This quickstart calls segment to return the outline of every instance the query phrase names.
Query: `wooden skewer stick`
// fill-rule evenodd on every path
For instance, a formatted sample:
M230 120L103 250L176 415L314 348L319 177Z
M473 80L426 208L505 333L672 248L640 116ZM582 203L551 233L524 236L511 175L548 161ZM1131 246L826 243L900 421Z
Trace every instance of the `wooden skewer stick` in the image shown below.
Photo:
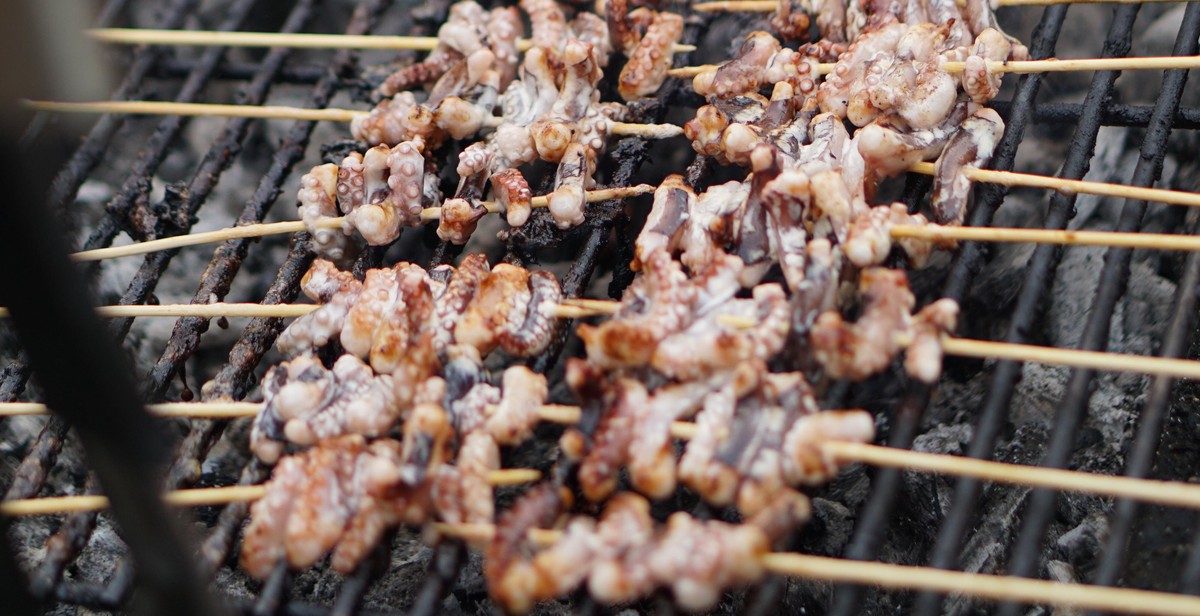
M1199 250L1200 238L1181 235L1023 229L950 227L932 226L898 226L893 228L892 235L897 238L944 239L1008 242L1025 242L1114 246L1166 250ZM977 181L1028 187L1047 188L1062 191L1140 199L1178 205L1200 207L1200 194L1164 189L1142 188L1106 183L1063 179L1037 175L979 169L968 167L965 172L968 178ZM126 245L78 252L71 256L77 261L91 261L144 254L157 251L243 238L300 232L307 229L302 221L291 221L237 226L213 231L187 234ZM586 191L588 203L652 193L654 186L643 185ZM316 226L323 228L340 228L344 219L338 217L319 221ZM440 207L433 207L422 212L422 220L432 221L440 218ZM914 173L933 174L933 163L917 163L911 169ZM532 199L532 207L546 207L549 197L539 196ZM491 214L499 212L499 206L493 202L482 202Z
M1161 56L1155 57L1104 58L1028 60L1024 61L988 61L988 67L992 72L1017 74L1109 70L1123 71L1132 70L1154 70L1187 69L1200 67L1200 56ZM717 65L700 65L672 69L667 72L669 76L680 78L691 78L703 72L717 68ZM965 62L947 62L941 64L941 69L951 74L960 73L964 70ZM820 63L817 71L821 75L828 75L836 65L832 63Z
M1200 598L1161 592L1046 581L989 574L969 573L922 567L850 560L793 553L776 552L764 554L762 562L766 570L779 575L832 582L863 584L903 590L924 590L996 600L1011 600L1030 603L1140 614L1157 614L1177 616L1195 614L1200 608ZM490 543L496 527L486 524L452 524L436 523L432 527L443 535L456 537L477 544ZM528 536L533 543L544 546L551 545L563 535L561 531L550 529L531 529Z
M792 553L770 553L763 558L765 568L775 574L840 583L854 583L901 590L918 590L965 595L977 598L1038 604L1047 604L1091 610L1113 611L1133 614L1180 615L1197 613L1200 608L1200 598L1163 592L1059 582L988 574L959 572L923 567L857 561Z
M147 405L147 409L153 414L166 417L209 418L225 419L255 416L262 407L262 403L244 402L191 402L187 403L164 403ZM45 404L32 402L0 403L0 416L46 415L50 411Z
M0 515L9 517L58 514L103 510L109 507L108 497L101 495L77 495L10 500L0 504ZM252 485L176 490L164 494L163 499L169 505L190 507L199 506L225 505L236 502L254 501L263 497L266 492L265 485ZM488 483L493 486L521 485L540 481L542 474L534 469L515 468L491 471L488 475Z
M872 466L916 470L951 476L970 477L1003 484L1043 488L1115 498L1127 498L1167 506L1200 509L1200 485L1174 481L1151 480L988 461L950 455L926 453L869 444L833 441L823 445L840 463L864 463Z
M91 261L137 255L182 247L227 241L233 239L260 237L270 235L302 232L307 229L302 221L285 222L243 225L213 231L187 234L125 245L78 252L70 256L77 261ZM585 199L589 203L636 196L653 192L656 188L646 183L633 186L592 190L585 192ZM341 228L344 216L320 220L316 226L320 228ZM440 206L422 210L421 220L426 221L437 221L440 217ZM531 207L547 207L549 196L538 196L531 199ZM498 213L501 209L495 202L487 201L481 203L491 213Z
M127 28L98 28L85 31L89 36L100 42L123 44L151 44L179 46L268 47L283 47L317 49L352 49L433 51L439 43L436 37L299 33L207 31L193 30L174 30ZM518 50L525 51L532 47L530 39L519 39L517 43ZM674 52L687 52L696 50L693 45L675 44Z
M1110 371L1157 375L1200 380L1200 361L1158 357L1154 357L1072 349L1065 349L1041 346L946 337L942 340L944 352L949 355L987 359L1003 359Z
M1040 243L1087 246L1101 246L1161 250L1200 251L1200 236L1171 234L1133 233L1095 231L1079 231L1042 229L944 226L933 224L929 225L899 225L891 228L891 237L899 239L911 238L934 241L943 240L998 242L1011 243Z
M207 304L122 305L99 306L96 311L99 316L111 318L164 317L178 317L227 318L250 317L287 318L303 316L319 308L320 304L267 304L241 303L218 303ZM556 318L582 318L612 313L611 309L586 308L568 305L558 305L548 309L548 316ZM753 322L745 323L740 319L730 325L749 327L754 326ZM7 318L9 314L6 308L0 307L0 318Z
M1072 180L1040 175L965 167L964 172L967 178L973 181L992 183L1005 185L1051 189L1065 193L1081 193L1149 201L1194 207L1200 207L1200 193L1129 186L1082 180ZM911 166L909 171L933 176L934 170L934 163L922 162Z
M318 306L310 304L272 304L238 303L213 303L209 304L126 305L97 306L97 314L104 317L113 318L142 317L203 317L212 318L227 317L231 318L244 317L295 317L307 314ZM9 316L6 308L0 308L0 318L5 318Z
M1091 231L1071 231L1017 228L961 227L933 225L900 225L892 228L891 237L936 240L1049 243L1069 245L1110 246L1148 249L1193 251L1200 250L1200 237L1172 234L1126 233ZM139 255L158 251L237 239L305 231L306 227L301 220L238 226L212 231L187 234L125 245L78 252L71 255L74 260L82 262ZM640 185L623 189L605 189L587 192L589 202L633 196L654 191L652 186ZM1188 206L1196 194L1161 189L1137 189L1142 197L1149 190L1157 199ZM340 228L344 218L338 217L319 221L316 225L321 228ZM440 216L440 208L429 208L421 218L435 220ZM547 201L545 197L534 197L534 207L544 207ZM493 202L482 202L491 214L500 208ZM1130 188L1112 184L1090 183L1099 186L1107 186L1119 190ZM594 300L572 300L566 303L583 306L572 302ZM1027 185L1041 181L1032 179Z
M692 8L699 12L774 12L780 4L777 0L722 0L693 4ZM1175 2L1179 0L993 0L992 6L1037 6L1057 4L1099 4L1103 3L1118 4L1139 4L1145 2Z
M0 504L0 515L9 517L66 513L101 510L109 507L108 497L101 495L77 495L11 500ZM224 505L231 503L256 500L262 497L266 489L260 485L178 490L166 493L163 497L165 502L172 505L183 506Z
M183 103L160 101L103 101L75 102L27 100L22 103L32 110L73 113L109 113L155 115L171 115L201 117L235 117L338 122L347 123L368 112L336 108L318 109L284 106L199 103Z
M368 115L368 111L333 108L318 109L282 106L267 106L201 103L184 103L160 101L100 101L78 102L32 100L25 99L21 103L31 110L76 113L111 113L205 117L236 117L314 121L349 122L358 117ZM683 135L683 128L672 124L638 124L619 122L610 122L611 133L620 136L638 136L650 139L662 139Z
M302 221L289 221L285 222L254 224L230 227L213 231L192 233L125 245L75 252L71 256L75 261L84 262L144 254L189 246L222 242L233 239L251 238L279 234L295 233L305 231L306 227ZM340 228L344 218L339 217L320 221L317 226L324 228Z

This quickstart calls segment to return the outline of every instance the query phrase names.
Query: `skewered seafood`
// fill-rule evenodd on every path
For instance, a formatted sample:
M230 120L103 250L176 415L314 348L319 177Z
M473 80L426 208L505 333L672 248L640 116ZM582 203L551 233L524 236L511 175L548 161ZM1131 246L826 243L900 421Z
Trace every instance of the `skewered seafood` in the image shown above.
M915 377L932 384L941 374L940 335L956 325L958 306L953 300L944 299L929 305L916 314L912 314L915 300L907 285L907 277L903 271L869 267L861 273L860 286L865 305L857 321L848 325L836 311L823 312L818 318L810 335L815 355L831 376L838 378L863 379L886 368L904 345L908 337L919 345L913 349L915 356L905 363L905 368Z
M863 411L821 411L814 398L815 377L860 379L886 368L906 346L904 369L928 383L941 373L941 337L955 326L958 304L942 299L917 312L904 273L876 268L900 247L914 267L928 260L933 243L892 239L891 228L928 222L900 204L872 206L877 183L921 160L937 159L932 218L957 225L964 219L969 184L962 169L987 163L1004 123L981 106L1001 85L987 61L1019 57L1024 51L991 25L980 1L963 8L936 0L887 3L785 3L773 24L790 39L803 38L811 14L827 39L791 51L765 32L751 33L733 60L696 78L696 90L710 98L684 130L698 153L751 170L748 178L699 190L674 174L660 184L646 225L634 243L632 268L639 273L611 319L578 328L587 357L567 360L566 380L583 408L583 421L559 441L586 499L608 503L599 519L577 514L556 542L539 550L528 544L528 529L549 526L570 509L570 495L552 485L536 488L500 517L485 569L495 601L516 612L583 587L605 604L627 602L668 586L685 609L706 609L729 587L759 579L761 553L808 516L807 501L796 489L829 480L839 469L823 443L871 441L875 422ZM387 526L437 519L454 523L490 523L497 511L487 473L500 468L500 448L529 438L549 391L545 377L516 365L489 379L483 359L496 348L522 358L546 349L556 327L546 308L562 300L554 277L471 255L458 267L421 268L407 263L368 272L360 282L319 260L305 280L305 292L325 305L287 329L279 344L291 358L264 379L265 409L251 432L256 454L280 465L247 535L247 570L262 578L279 559L304 567L332 549L336 569L350 570ZM314 170L304 179L299 201L322 255L345 259L356 251L355 232L370 244L390 244L401 227L417 224L423 204L436 204L432 152L449 139L475 139L457 157L458 189L442 206L438 235L465 244L485 210L480 201L489 189L512 227L529 222L532 192L520 166L539 160L557 165L548 211L560 229L583 223L583 203L611 125L625 109L599 100L602 73L615 49L630 59L613 83L625 100L649 95L660 85L683 27L679 16L610 0L605 20L580 10L572 19L553 0L523 0L535 44L518 64L515 43L521 29L516 10L458 6L438 36L441 44L424 63L389 82L428 85L426 99L397 91L355 126L355 136L385 144ZM666 500L681 484L717 506L732 505L748 520L741 525L701 522L677 513L660 529L645 498ZM695 436L683 446L672 441L671 422L695 416ZM311 353L336 340L348 352L328 369ZM842 316L855 275L863 308L853 324ZM346 215L344 232L319 228L319 218ZM834 74L817 86L817 62L837 61ZM966 62L961 78L941 70L947 59ZM758 284L777 263L784 283ZM313 536L293 547L286 542L301 529ZM335 501L344 508L323 517L315 511ZM638 494L620 491L622 469ZM285 446L311 447L285 458ZM783 353L797 339L799 359Z
M662 586L671 589L678 603L687 610L702 610L714 606L724 589L754 582L765 573L760 560L784 528L789 530L808 517L807 501L797 494L788 502L777 503L769 513L740 524L698 520L682 512L673 514L661 528L649 516L649 503L640 496L624 492L611 498L598 522L584 516L574 517L556 542L524 557L530 530L547 525L561 510L562 499L550 485L529 491L501 520L488 550L485 565L492 597L512 612L526 613L536 602L567 594L586 581L591 596L606 604L631 602Z
M561 290L552 275L505 264L490 269L481 254L465 257L461 268L442 267L432 275L420 267L406 262L367 272L365 282L361 284L329 262L317 259L306 278L305 288L312 298L324 302L320 308L292 323L280 338L280 349L291 356L325 346L337 333L345 350L369 361L378 373L391 373L406 361L404 355L426 348L436 353L455 343L473 345L485 354L499 346L513 355L530 356L542 351L554 331L553 319L545 309L560 302Z

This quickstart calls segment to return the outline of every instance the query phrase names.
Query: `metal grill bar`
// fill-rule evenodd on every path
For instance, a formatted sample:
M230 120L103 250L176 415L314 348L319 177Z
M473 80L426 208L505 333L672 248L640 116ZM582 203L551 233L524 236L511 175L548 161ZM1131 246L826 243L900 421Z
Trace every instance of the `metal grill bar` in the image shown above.
M1149 476L1168 410L1168 405L1175 383L1174 379L1159 377L1151 384L1133 447L1125 467L1125 476L1141 478ZM1197 289L1200 285L1200 255L1189 255L1173 301L1175 309L1171 322L1164 336L1163 357L1184 357L1196 320ZM1134 520L1138 510L1137 503L1122 498L1116 504L1109 528L1109 538L1104 547L1100 567L1092 579L1094 584L1114 586L1124 567ZM1189 587L1194 568L1190 566L1185 569L1181 586L1186 592ZM1200 558L1200 551L1193 547L1192 559ZM1186 11L1199 12L1195 6L1190 5Z
M1195 534L1192 542L1190 555L1183 570L1182 577L1179 589L1182 593L1193 595L1200 594L1200 528L1198 528Z
M290 64L278 73L277 84L310 85L317 83L327 72L327 66L312 64ZM261 70L261 64L242 61L224 63L213 78L220 80L243 81L253 79ZM168 58L158 62L151 76L166 79L176 79L184 77L194 69L196 62L190 59Z
M56 540L48 544L47 555L37 573L35 588L44 591L52 589L59 579L65 566L74 561L87 542L96 524L97 512L71 514L56 536ZM196 198L181 198L177 211L183 215L173 217L169 215L159 220L168 224L163 227L180 226L185 233L190 226L191 217L210 191L228 161L228 155L221 156L221 151L233 149L234 144L225 142L215 156L209 155L193 183L197 190ZM148 188L149 178L156 170L182 125L181 118L169 118L160 124L154 136L160 139L155 150L140 160L139 174L126 181L125 188L136 186ZM150 293L176 251L149 255L122 299L122 303L138 303ZM223 56L224 48L213 48L206 51L202 61L184 87L185 92L191 92L195 97L207 82L208 76ZM234 30L241 24L253 6L253 0L243 0L232 7L227 18L221 25L221 29ZM117 332L118 340L123 339L132 323L132 319L124 319L112 325ZM124 192L109 203L110 207L122 208L122 197L134 198L133 192ZM105 221L116 220L112 209ZM65 423L56 428L65 431ZM104 243L112 242L110 236ZM97 486L89 486L94 492Z
M1101 126L1132 127L1143 127L1149 123L1154 106L1147 105L1111 104L1106 107L1100 121ZM1085 104L1075 103L1043 103L1035 107L1032 120L1039 124L1055 124L1078 123L1086 108ZM1200 108L1190 107L1181 107L1172 121L1176 129L1200 129ZM1007 120L1012 104L1005 101L994 101L988 104Z
M241 225L260 223L280 193L283 181L297 161L302 158L315 123L303 122L298 125L275 155L271 169L261 181L253 197L246 205L236 224ZM186 213L191 216L210 195L220 175L229 165L240 150L251 123L250 118L237 118L229 121L224 131L211 148L189 187ZM199 343L201 335L209 328L209 319L183 318L178 320L163 353L151 372L146 397L153 400L160 399L171 380ZM228 241L219 246L202 276L202 281L193 297L192 303L206 303L213 297L224 299L249 249L250 239ZM237 98L237 104L261 105L274 82L279 69L292 50L285 48L273 48L262 64L262 70ZM318 108L326 106L333 95L337 68L345 66L345 57L342 62L336 62L328 69L326 78L318 85L309 101L311 107ZM303 0L296 4L283 28L284 32L300 32L311 16L313 0ZM173 254L177 251L164 251Z
M438 545L430 561L427 573L420 591L414 600L413 606L409 611L409 616L430 616L441 613L443 599L449 592L459 574L463 562L466 558L466 547L462 542L452 539L447 539Z
M891 512L900 484L900 471L893 469L875 471L872 481L873 489L858 519L854 535L843 556L853 560L874 560L890 522ZM1043 78L1043 74L1028 74L1019 79L1004 135L995 150L991 165L992 169L1011 170ZM906 393L894 417L888 445L909 449L915 436L920 417L930 401L930 388L917 384ZM946 282L944 296L961 299L970 281L983 268L987 247L978 243L965 243ZM1053 5L1045 10L1034 32L1030 52L1032 58L1052 57L1069 5ZM976 198L969 220L970 226L986 226L1007 194L1009 188L999 185L986 185L976 189ZM859 586L842 585L835 588L831 613L840 616L857 615L866 588Z
M1137 186L1151 186L1159 179L1166 153L1167 140L1172 130L1171 122L1183 93L1188 71L1165 71L1163 83L1130 185ZM1107 251L1098 289L1081 339L1080 348L1088 350L1104 350L1107 346L1111 320L1116 303L1125 291L1133 250L1124 248L1112 248ZM1042 466L1062 469L1070 459L1078 427L1082 421L1091 392L1090 383L1095 371L1075 368L1071 374L1064 398L1058 407L1049 448ZM1040 564L1039 551L1052 515L1058 494L1052 491L1034 490L1018 541L1009 565L1009 574L1024 577L1033 576ZM1173 50L1173 55L1191 55L1196 53L1200 34L1200 6L1189 4ZM1117 231L1134 232L1140 230L1147 206L1147 202L1127 200L1117 226ZM1000 613L1012 616L1019 610L1018 604L1005 604Z
M992 456L1021 371L1021 362L1001 361L995 366L967 454L971 458L988 459ZM1114 72L1098 72L1094 76L1084 103L1084 110L1059 177L1082 178L1088 171L1095 147L1105 104L1110 97L1118 74ZM1005 340L1017 343L1027 342L1062 254L1061 247L1039 246L1035 249ZM952 569L958 561L960 544L975 513L982 486L980 481L964 478L955 482L954 499L940 529L931 556L930 566ZM1121 6L1113 17L1103 54L1118 57L1127 55L1131 44L1133 22L1141 5ZM1057 193L1052 196L1045 224L1047 228L1064 228L1074 213L1075 197ZM916 613L923 615L937 613L941 603L941 595L926 593L919 596Z
M52 181L48 196L48 207L55 211L62 209L74 196L83 182L102 158L118 128L123 124L123 115L107 115L101 117L85 138L80 147ZM49 419L30 452L21 462L5 495L6 499L27 498L35 495L60 451L67 432L67 424L56 416ZM159 58L161 47L142 47L136 52L131 66L113 96L131 96L137 91L147 73ZM15 401L24 391L30 375L30 368L25 358L18 358L0 373L0 401ZM179 27L198 0L179 0L165 11L160 26L168 28ZM102 11L102 18L106 20L115 19L125 0L120 1Z
M303 157L316 122L297 122L273 156L271 167L263 177L239 219L239 225L260 222L280 195L283 182ZM282 319L257 319L246 328L230 356L231 360L216 383L244 383L282 328ZM178 321L165 350L151 373L148 397L159 398L171 379L199 344L200 337L208 328L208 320L183 318ZM187 436L179 448L168 478L168 487L178 487L194 481L194 471L215 443L226 423L207 420L193 420ZM204 302L211 292L224 297L252 243L247 240L231 240L219 246L204 273L194 301ZM313 259L304 234L299 234L289 257L281 267L264 303L281 303L293 301L299 293L299 280ZM357 60L357 52L346 50L338 53L310 95L309 106L315 108L325 107L338 89L341 75L351 70ZM247 122L231 120L223 136L214 146L197 177L223 170L230 160L220 152L241 150L237 144L246 136ZM244 97L264 98L290 49L274 48L263 64L263 71L248 88ZM349 34L368 34L378 16L392 0L372 0L359 6L347 30ZM231 506L226 510L238 514L232 528L222 513L223 524L213 534L218 542L233 541L237 525L249 509L243 506ZM297 3L284 26L285 31L300 31L312 10L312 2ZM227 553L230 545L205 544L205 551ZM256 463L242 472L259 480L263 479ZM219 385L201 394L209 400L222 389ZM128 569L128 563L123 561L118 569ZM206 185L210 189L216 178Z
M137 239L144 239L153 229L143 225L131 224L130 216L139 199L148 193L150 178L164 159L187 118L178 116L165 116L143 149L129 176L116 195L107 204L106 209L109 215L101 219L96 228L85 243L83 249L101 248L108 246L119 231L124 230ZM199 63L182 87L175 101L189 103L198 101L204 89L224 55L225 47L211 47L206 49ZM223 30L237 30L255 3L251 0L239 0L228 10L229 16L218 29Z
M1134 444L1126 463L1124 475L1129 477L1144 478L1149 476L1168 410L1168 405L1176 380L1168 377L1156 377L1150 386L1146 402L1140 416L1139 425ZM1164 335L1163 357L1184 357L1191 342L1196 320L1197 290L1200 285L1200 252L1188 256L1173 300L1174 310L1171 321ZM1135 516L1139 508L1135 502L1128 499L1120 499L1115 504L1115 510L1109 526L1109 537L1103 549L1099 568L1093 577L1092 583L1100 585L1115 585L1123 567ZM1196 232L1197 225L1192 225L1192 233Z
M121 114L103 115L98 120L75 153L53 180L48 197L48 204L52 211L57 211L64 207L74 198L83 182L94 169L106 152L113 137L123 123L126 116ZM160 46L144 46L138 48L124 78L112 95L113 100L133 98L147 75L159 60L164 48ZM160 27L171 29L180 27L188 14L198 5L198 0L178 0L166 10ZM106 26L119 15L128 0L116 0L103 10L98 26Z

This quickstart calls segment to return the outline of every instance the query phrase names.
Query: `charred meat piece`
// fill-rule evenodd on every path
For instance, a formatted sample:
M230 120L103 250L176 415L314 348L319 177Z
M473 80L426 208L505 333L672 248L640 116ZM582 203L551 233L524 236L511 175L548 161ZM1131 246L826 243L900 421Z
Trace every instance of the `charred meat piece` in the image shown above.
M329 371L314 357L305 355L273 367L264 379L264 408L255 419L251 432L251 448L263 462L274 463L282 452L284 441L304 446L313 445L318 441L347 434L373 436L385 433L398 421L400 409L393 398L391 376L374 374L371 368L352 355L343 355Z
M645 365L650 359L659 341L685 328L694 317L692 309L697 293L679 264L673 260L668 252L659 250L652 253L643 261L643 274L627 289L620 311L599 326L581 325L577 332L586 344L588 360L602 367L627 367Z
M561 592L555 581L555 573L542 571L527 556L530 530L548 526L558 517L563 505L562 496L557 488L550 484L541 484L531 489L515 502L512 507L499 516L494 536L485 552L484 570L490 596L508 611L520 613L528 612L536 602L552 598Z
M683 20L681 16L666 12L655 12L653 19L635 49L629 55L629 59L619 76L618 85L620 95L627 101L636 100L654 94L661 86L673 61L674 46L681 38L683 31Z
M332 549L334 569L342 573L350 573L375 544L385 529L400 523L419 524L428 517L428 488L423 486L407 486L401 483L398 442L388 440L376 441L368 446L362 436L352 435L323 442L299 454L281 460L266 487L266 495L251 506L249 524L246 528L242 547L241 564L254 578L265 579L282 559L295 569L309 567Z
M931 202L937 221L942 224L960 225L965 217L971 182L965 173L967 167L981 168L989 162L995 147L1003 133L1005 123L993 109L980 108L964 121L960 128L949 140L935 164L935 175Z
M868 268L862 272L859 285L863 301L862 311L856 323L846 323L837 311L827 311L819 316L809 337L816 356L831 377L861 380L886 368L902 347L898 336L906 334L915 300L907 285L907 277L903 271L880 268Z

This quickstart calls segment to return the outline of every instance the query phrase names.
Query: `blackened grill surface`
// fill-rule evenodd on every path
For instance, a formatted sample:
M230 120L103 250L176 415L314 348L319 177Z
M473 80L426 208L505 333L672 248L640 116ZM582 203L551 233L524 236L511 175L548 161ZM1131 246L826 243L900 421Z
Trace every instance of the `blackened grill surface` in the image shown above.
M239 225L262 221L275 209L290 210L296 169L313 161L314 122L295 122L263 153L260 121L230 119L202 146L187 180L168 186L159 202L150 201L169 158L189 136L185 119L135 120L107 115L99 120L57 178L48 198L53 211L69 212L86 182L97 175L106 156L122 154L122 140L141 140L103 215L91 227L84 249L109 245L122 231L137 240L190 232L203 205L216 200L222 178L246 181L228 170L261 167L236 218ZM420 614L489 610L478 572L478 555L453 542L422 549L412 530L401 529L355 573L341 579L321 567L294 574L281 567L265 584L249 584L235 566L239 532L249 506L243 503L197 514L204 537L197 563L235 610L246 614ZM786 548L867 561L904 552L910 564L972 568L959 560L988 493L975 479L957 480L947 503L923 502L905 472L855 469L815 496L816 518ZM994 103L1008 125L991 167L1024 170L1017 152L1034 126L1055 126L1065 134L1060 177L1083 178L1092 165L1103 126L1148 128L1138 169L1125 183L1152 185L1160 171L1171 130L1200 128L1200 109L1180 106L1185 74L1168 74L1156 104L1114 100L1116 73L1095 74L1083 102L1038 100L1047 76L1022 75L1008 100ZM259 105L280 87L302 88L308 107L327 107L342 90L359 97L369 88L357 52L331 52L319 60L284 49L234 55L217 48L187 54L151 47L133 50L114 98L140 98L147 89L165 88L176 101L210 101L223 86L242 85L235 101ZM560 274L566 296L618 296L633 276L626 266L639 217L632 203L612 202L591 207L587 224L565 233L553 229L544 212L489 253L515 263L541 263ZM78 574L103 558L113 541L108 514L76 514L45 532L47 551L38 563L23 562L36 596L52 604L108 610L129 607L135 572L119 549L98 580ZM1093 374L1076 373L1057 426L1046 439L1006 434L1022 368L1017 362L966 362L949 368L950 378L982 377L988 382L973 413L964 455L987 459L999 457L1001 449L1021 446L1028 461L1062 467L1074 454L1074 426L1085 418ZM180 318L147 370L144 395L149 402L172 396L188 362L217 364L201 399L241 399L251 394L283 324L281 319L252 319L215 363L202 344L213 336L207 319ZM300 278L313 258L303 233L283 252L278 242L234 240L216 248L210 261L191 272L193 302L221 301L240 284L252 284L263 303L290 303L298 297ZM961 612L964 606L935 595L911 595L773 579L724 603L721 610L762 614L804 607L816 613ZM262 482L270 472L245 454L244 425L196 420L164 427L177 446L166 487ZM882 418L886 443L907 449L932 434L941 391L887 376L859 384L835 383L826 397L828 405L863 404ZM97 489L65 424L54 417L19 451L24 454L5 489L7 499ZM1169 378L1149 383L1134 442L1123 467L1129 476L1155 476L1154 453L1179 442L1199 419L1172 414L1191 383L1175 388ZM656 181L669 172L684 172L689 184L702 188L719 179L711 160L663 153L661 145L630 137L614 143L600 168L608 186ZM1078 581L1124 585L1123 566L1155 557L1137 546L1148 531L1139 523L1183 516L1192 529L1191 515L1119 502L1110 518L1107 544L1097 548L1099 567ZM1034 249L998 337L1015 342L1040 341L1040 324L1065 251L1042 245ZM317 15L354 11L349 33L371 32L386 16L408 15L409 7L383 0L296 0L269 27L282 31L328 31ZM926 296L971 300L976 280L997 268L995 248L973 243L964 245L946 269L913 280ZM1063 504L1055 493L1034 494L1020 512L1026 527L1006 568L1015 574L1044 576L1046 520ZM1162 356L1196 356L1192 338L1200 256L1179 263L1171 321L1162 335ZM1081 347L1103 348L1129 273L1130 251L1116 251L1107 257ZM207 28L241 29L261 2L177 0L163 9L155 27L190 27L188 19L198 9L220 14ZM173 251L146 256L119 296L121 304L151 302L180 253ZM685 42L709 43L754 29L756 16L691 16L686 19ZM431 229L405 231L402 258L429 264L454 261L462 249L432 240ZM667 111L699 102L682 81L673 81L654 100L637 108L631 121L679 121ZM1041 8L1042 18L1029 41L1033 57L1054 57L1069 6ZM1129 56L1140 5L1115 8L1103 55ZM1014 192L999 185L980 185L970 215L971 226L991 225ZM577 351L564 323L549 350L529 362L562 393L560 356ZM431 34L446 14L450 0L434 0L393 25L396 34ZM30 370L19 357L0 372L0 401L24 397ZM1161 581L1163 589L1200 593L1200 532L1179 580ZM1040 225L1065 229L1076 217L1077 198L1055 193ZM539 444L513 453L516 462L546 466L557 430L539 428ZM100 14L99 25L115 25L144 2L110 0ZM1175 53L1194 53L1200 10L1190 4L1177 36L1193 45ZM928 178L908 177L901 198L915 209L928 196ZM1118 225L1124 230L1140 229L1146 204L1129 203ZM395 260L394 251L367 250L355 271ZM598 611L585 597L549 609ZM925 522L934 531L927 537L908 538L905 528ZM661 595L634 607L657 612L670 604ZM113 323L118 339L128 338L132 319ZM1185 226L1181 215L1168 219L1165 232ZM677 65L703 61L683 54Z
M1085 113L1080 119L1061 177L1081 179L1086 173L1094 152L1102 112L1111 95L1117 75L1109 70L1094 76L1084 104ZM992 456L1020 371L1019 362L1002 361L995 367L988 394L977 424L968 456L987 459ZM1060 248L1047 245L1036 248L1006 341L1017 343L1027 342L1033 320L1039 315L1049 284L1062 253ZM941 568L950 568L956 564L963 535L974 511L981 485L980 481L964 478L956 483L954 503L940 530L930 565ZM1141 6L1128 5L1115 14L1105 44L1105 54L1114 57L1128 55L1134 19ZM1074 197L1056 193L1051 201L1051 213L1047 220L1048 226L1063 229L1074 212ZM917 611L924 614L935 613L940 605L940 597L926 593L921 597Z

